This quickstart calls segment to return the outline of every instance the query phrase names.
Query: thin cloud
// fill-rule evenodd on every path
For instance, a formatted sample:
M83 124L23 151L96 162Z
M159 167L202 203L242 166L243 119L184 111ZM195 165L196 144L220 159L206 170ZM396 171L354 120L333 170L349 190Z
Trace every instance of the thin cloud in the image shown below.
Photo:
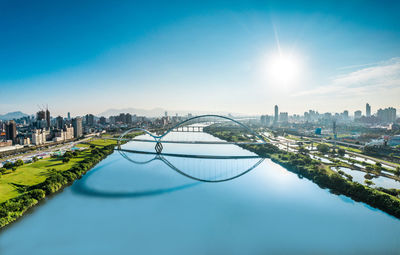
M400 85L400 58L394 58L378 64L374 66L365 68L343 75L338 76L332 79L329 85L318 87L314 89L293 94L294 97L311 95L330 96L333 94L336 96L350 96L368 94L381 92L390 89L398 88Z
M381 63L379 62L373 62L375 63L363 64L353 65L345 66L337 68L337 70L345 70L358 68L365 67L373 66Z

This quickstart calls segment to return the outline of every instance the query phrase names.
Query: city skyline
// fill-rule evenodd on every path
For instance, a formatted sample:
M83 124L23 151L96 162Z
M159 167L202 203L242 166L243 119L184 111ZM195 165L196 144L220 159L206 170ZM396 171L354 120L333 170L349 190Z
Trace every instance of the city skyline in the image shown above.
M99 113L111 108L121 109L131 107L145 109L160 107L169 111L231 112L245 114L272 114L272 108L277 103L284 112L300 114L312 109L322 112L336 112L361 110L365 114L364 104L370 103L373 114L380 108L394 107L399 109L400 81L400 36L398 29L400 22L397 18L398 2L387 3L354 1L339 6L333 1L282 4L274 1L264 4L256 2L241 2L229 7L223 2L216 3L206 2L201 5L194 3L181 3L169 6L161 2L135 4L123 1L112 5L104 3L82 4L78 10L73 3L63 5L44 0L40 6L33 3L25 3L20 9L17 2L1 3L2 9L7 10L0 18L6 40L0 41L0 83L3 97L0 103L0 114L19 110L31 114L37 111L36 104L49 104L54 110L54 115ZM272 61L277 54L285 57L283 61ZM290 74L292 79L281 79ZM30 38L31 44L26 44L26 38ZM16 95L9 98L3 95Z
M72 114L69 111L64 114L52 114L50 118L60 117L60 116L66 119L71 119L71 117L80 117L84 116L88 114L93 114L97 117L108 117L113 115L117 115L121 113L128 113L140 116L153 117L160 117L165 115L169 112L171 116L177 115L181 116L185 116L189 114L201 115L209 113L212 114L233 115L242 116L251 116L266 115L276 116L283 112L278 110L279 105L275 105L273 109L266 110L259 114L252 113L246 114L236 112L232 112L212 111L211 112L199 111L182 110L170 111L163 108L141 109L134 108L116 109L109 109L105 112L97 113L86 112L83 114ZM359 109L352 111L345 109L339 112L331 111L320 111L317 109L308 109L302 113L282 111L290 116L303 116L311 111L320 114L340 114L346 112L350 116L357 117L356 115L369 117L372 116L378 116L380 111L388 109L394 109L396 113L397 109L392 106L381 108L373 109L369 103L364 104L364 109L360 107ZM20 114L24 114L35 117L39 112L45 112L44 109L39 107L37 112L29 113L24 113L20 111L9 112L4 114L12 114L17 113L18 117L13 117L9 119L17 119L21 118ZM47 105L46 112L49 110ZM0 121L2 116L0 112ZM397 112L394 116L397 117ZM54 111L57 113L57 109Z

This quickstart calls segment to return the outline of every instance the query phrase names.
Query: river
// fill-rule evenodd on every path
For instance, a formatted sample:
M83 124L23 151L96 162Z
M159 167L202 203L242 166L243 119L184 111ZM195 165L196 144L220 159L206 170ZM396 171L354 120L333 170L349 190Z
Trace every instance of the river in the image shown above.
M116 151L70 187L51 197L16 222L0 232L0 254L8 255L33 254L47 255L82 254L278 254L400 254L400 221L378 210L343 196L337 196L309 181L301 178L267 159L259 163L257 159L198 159L167 157L163 161L150 155L125 153L131 162ZM234 145L202 145L164 144L164 152L209 155L255 155ZM250 168L249 172L229 181L214 183L196 181L173 170L166 162L192 177L211 180L220 180L238 175ZM154 144L130 142L123 148L152 150ZM197 133L199 139L218 139L203 133Z

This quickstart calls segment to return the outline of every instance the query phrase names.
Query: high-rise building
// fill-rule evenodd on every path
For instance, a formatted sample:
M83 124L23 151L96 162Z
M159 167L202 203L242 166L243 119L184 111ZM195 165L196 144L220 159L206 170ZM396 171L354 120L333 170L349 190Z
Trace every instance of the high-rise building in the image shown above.
M37 122L40 128L44 127L44 126L49 128L51 123L50 122L50 113L48 109L46 111L42 110L38 111L36 115ZM44 124L41 124L42 123Z
M270 124L272 117L267 115L262 115L260 119L261 124L266 126L270 125Z
M339 118L337 119L344 121L348 121L349 119L349 112L348 110L344 110L343 112L339 114Z
M7 123L6 124L6 140L12 140L15 145L16 141L16 125L15 121L12 120Z
M378 110L377 115L378 119L383 122L394 122L396 119L396 109L392 107L388 107L390 108L380 109Z
M40 145L45 143L46 141L46 132L43 130L36 129L38 130L34 130L32 134L32 144L36 145Z
M56 119L56 127L59 129L63 128L64 122L63 118L60 116L59 115Z
M94 126L94 115L90 114L87 114L86 117L86 126L89 126L90 127Z
M128 112L125 116L125 123L128 124L132 124L132 115L129 113Z
M287 123L288 121L288 112L281 112L279 116L279 121L283 123Z
M366 107L366 117L370 117L371 115L371 107L367 102Z
M68 112L67 115L68 120L71 120L70 112Z
M358 110L354 112L354 119L358 119L361 118L362 114L363 113L359 110Z
M166 111L165 110L165 115L163 116L167 117L168 116L168 112Z
M45 114L46 118L47 127L50 128L50 123L51 125L50 120L50 112L47 108L46 111L46 116Z
M278 118L279 111L278 107L279 106L275 105L274 110L275 110L274 115L274 123L277 123L278 121L279 116Z
M41 121L46 119L46 112L42 110L38 112L37 111L36 117L37 121Z
M81 117L77 117L72 120L72 124L74 129L74 137L77 138L81 137L83 133L82 128L82 119Z
M106 118L102 116L102 118L101 116L99 121L101 125L105 125L106 123Z

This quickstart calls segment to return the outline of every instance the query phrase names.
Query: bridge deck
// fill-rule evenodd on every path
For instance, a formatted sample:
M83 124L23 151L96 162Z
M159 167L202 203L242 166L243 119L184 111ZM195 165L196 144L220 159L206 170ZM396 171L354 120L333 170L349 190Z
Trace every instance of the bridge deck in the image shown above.
M184 141L160 140L159 142L162 143L167 143L186 144L220 144L246 145L259 145L266 144L266 142L261 142L263 141L257 142L237 142L217 141ZM109 138L105 138L103 139L108 139L124 141L132 141L145 142L156 143L159 141L154 140L144 139L127 139Z
M232 156L226 155L228 156L210 155L193 155L185 154L165 153L160 153L144 151L140 151L127 149L118 149L118 148L115 150L119 151L131 153L144 154L156 155L165 156L175 157L192 158L211 159L243 159L262 158L259 156L254 155L244 156Z

